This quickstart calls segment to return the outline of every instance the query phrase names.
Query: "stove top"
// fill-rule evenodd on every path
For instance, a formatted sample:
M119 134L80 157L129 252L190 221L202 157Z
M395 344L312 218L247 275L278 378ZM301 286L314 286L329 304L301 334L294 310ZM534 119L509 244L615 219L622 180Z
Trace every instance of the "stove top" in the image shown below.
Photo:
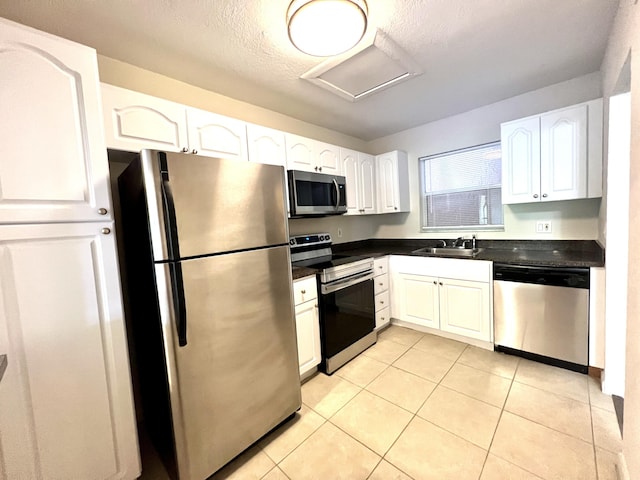
M331 237L327 232L320 234L308 234L290 238L290 244L292 265L309 267L321 270L319 277L322 283L330 282L356 275L366 274L373 271L373 261L372 257L337 254L333 254L331 248Z

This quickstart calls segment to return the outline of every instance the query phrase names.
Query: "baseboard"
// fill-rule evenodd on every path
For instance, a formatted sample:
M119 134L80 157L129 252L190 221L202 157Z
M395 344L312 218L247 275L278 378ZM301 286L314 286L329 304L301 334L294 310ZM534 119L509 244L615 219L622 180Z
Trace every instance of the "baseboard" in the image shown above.
M493 343L456 334L437 329L435 329L391 317L391 324L416 330L421 332L435 335L455 340L485 349L490 350L494 350L494 345Z
M625 458L623 452L618 452L618 460L616 463L616 474L618 480L631 480L627 467Z

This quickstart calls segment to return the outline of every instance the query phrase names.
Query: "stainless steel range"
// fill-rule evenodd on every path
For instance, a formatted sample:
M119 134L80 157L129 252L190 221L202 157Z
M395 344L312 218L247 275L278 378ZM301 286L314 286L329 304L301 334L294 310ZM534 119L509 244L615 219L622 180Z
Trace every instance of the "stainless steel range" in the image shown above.
M360 256L334 255L331 248L331 236L327 233L296 236L290 238L291 256L293 266L305 266L318 269L318 288L322 361L320 369L330 375L343 365L376 342L374 293L373 270L373 258Z

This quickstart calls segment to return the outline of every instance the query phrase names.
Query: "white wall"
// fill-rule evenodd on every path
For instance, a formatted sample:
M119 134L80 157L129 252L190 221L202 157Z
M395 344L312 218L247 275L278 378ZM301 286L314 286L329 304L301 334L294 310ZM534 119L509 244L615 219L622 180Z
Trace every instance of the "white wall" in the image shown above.
M632 206L640 204L640 5L634 0L621 0L601 68L603 79L603 96L606 104L611 96L618 93L620 79L625 73L626 66L630 65L631 123L629 184L629 201ZM640 250L632 247L629 251L628 273L626 333L626 358L623 447L624 456L628 469L621 478L640 479L640 399ZM635 245L640 237L640 209L631 207L628 218L629 232L627 239L631 245ZM607 219L603 210L602 222L607 222L607 231L612 227L611 223L619 220ZM607 281L607 289L619 288L619 284ZM611 246L614 239L610 236L606 242ZM605 376L608 367L605 362ZM620 348L620 344L610 348Z
M424 125L369 142L367 146L370 152L377 153L398 149L408 151L412 212L404 218L393 215L384 215L371 218L377 238L421 237L442 237L448 234L424 234L420 232L418 157L500 140L500 123L601 97L601 78L598 72L521 95L458 115ZM598 233L599 199L562 202L505 206L504 213L505 228L503 232L487 232L479 234L479 238L544 239L597 239ZM552 220L552 234L535 234L535 220Z
M606 288L606 301L605 314L606 324L605 347L605 372L602 387L606 393L624 397L625 381L625 340L626 336L629 247L627 240L629 235L629 215L630 127L630 93L610 97L609 114L608 142L607 209L607 223L606 232L611 248L607 250L606 283L613 288Z

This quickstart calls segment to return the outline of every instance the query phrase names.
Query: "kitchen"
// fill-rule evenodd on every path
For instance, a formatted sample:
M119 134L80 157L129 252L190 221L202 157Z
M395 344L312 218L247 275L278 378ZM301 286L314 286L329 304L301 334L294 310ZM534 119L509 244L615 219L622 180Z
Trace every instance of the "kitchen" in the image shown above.
M609 97L626 58L625 48L632 44L633 21L637 18L637 8L624 4L618 14L614 31L619 32L611 41L608 54L601 79L600 73L590 74L472 110L467 113L432 122L417 128L368 142L359 141L352 137L303 124L290 117L284 118L269 113L258 107L235 101L152 72L105 57L99 57L100 81L186 104L260 124L361 151L376 153L402 149L410 153L411 164L409 181L412 205L411 213L375 216L355 216L315 220L303 219L289 221L290 235L327 231L339 243L370 238L392 238L415 237L420 225L419 210L415 205L418 197L417 157L496 140L499 136L498 126L502 122L560 108L602 96ZM604 239L604 222L599 220L600 210L599 200L569 201L560 211L527 205L505 208L505 231L482 235L479 238L548 238L543 235L535 235L535 222L540 219L549 220L553 225L552 239ZM635 399L631 383L625 397L626 411ZM633 447L633 425L624 427L630 429L630 437L625 436L625 449ZM632 309L634 300L630 295L628 308ZM634 362L627 360L627 368L633 368ZM633 423L633 415L624 418ZM627 454L627 464L634 460ZM631 333L634 327L630 322L628 329ZM632 360L635 352L628 352ZM632 233L634 222L629 222Z

